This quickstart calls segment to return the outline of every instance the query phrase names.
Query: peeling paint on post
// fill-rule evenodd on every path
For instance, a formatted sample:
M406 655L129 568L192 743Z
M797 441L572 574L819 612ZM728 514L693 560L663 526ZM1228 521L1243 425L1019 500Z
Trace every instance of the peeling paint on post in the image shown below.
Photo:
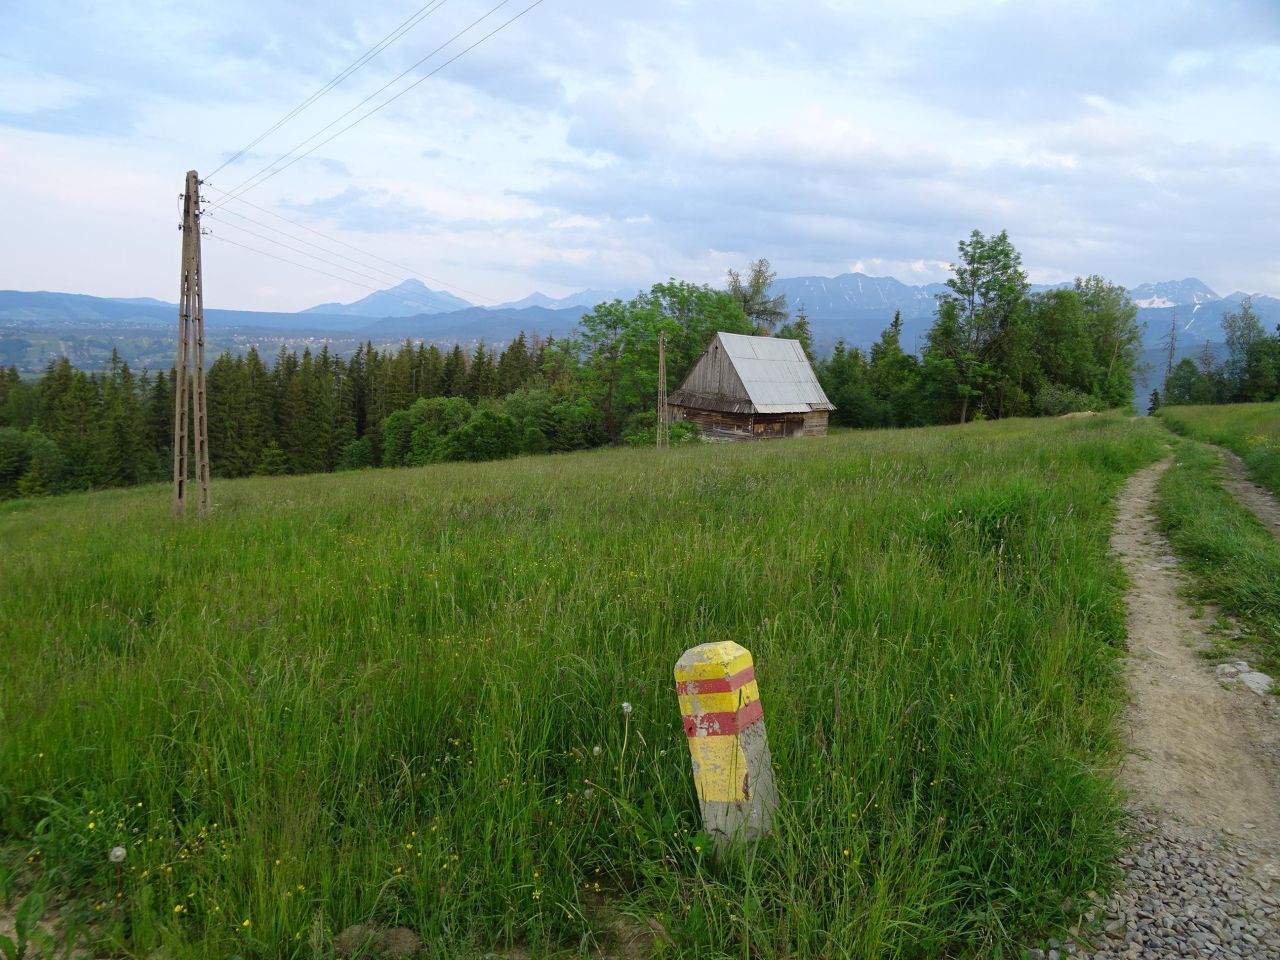
M736 643L728 641L700 645L687 650L674 667L677 691L691 753L693 772L705 829L714 836L718 852L768 835L778 799L751 652Z

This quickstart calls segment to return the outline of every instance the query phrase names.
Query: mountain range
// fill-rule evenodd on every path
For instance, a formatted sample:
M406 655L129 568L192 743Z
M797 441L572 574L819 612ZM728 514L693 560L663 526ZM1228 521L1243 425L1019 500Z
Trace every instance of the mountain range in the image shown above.
M557 298L538 293L494 307L477 306L452 293L432 289L416 278L349 303L324 303L294 313L206 309L210 352L247 349L249 344L274 351L282 341L301 346L330 342L339 350L369 339L380 346L409 338L446 343L504 343L521 331L559 337L569 333L583 314L595 303L635 295L633 290L586 290ZM177 306L151 298L105 298L53 292L0 291L0 365L14 364L28 373L42 369L49 357L65 353L80 365L98 366L108 358L113 345L130 364L159 363L168 353ZM903 316L904 346L918 348L933 318L936 295L948 289L942 284L910 285L893 278L850 273L832 277L809 276L777 279L773 291L784 294L792 311L804 305L818 349L829 349L838 338L859 346L873 341L897 310ZM1197 278L1141 284L1129 291L1147 328L1147 347L1154 347L1176 321L1180 344L1186 347L1222 340L1221 317L1244 299L1242 291L1221 296ZM1255 294L1253 306L1268 329L1280 322L1280 298ZM136 341L147 345L146 350L131 350L122 345Z
M372 294L349 304L325 303L305 309L300 313L371 318L395 318L456 312L476 308L474 304L448 292L433 290L417 278L410 278L395 286ZM537 291L519 300L481 308L493 310L520 310L533 307L551 310L590 308L599 303L616 299L629 299L637 293L634 289L616 290L587 289L559 298L554 298Z

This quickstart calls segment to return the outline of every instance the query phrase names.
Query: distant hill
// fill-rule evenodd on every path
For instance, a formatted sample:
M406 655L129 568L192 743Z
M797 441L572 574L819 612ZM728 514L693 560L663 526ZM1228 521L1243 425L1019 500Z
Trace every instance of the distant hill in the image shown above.
M18 327L48 331L63 328L70 330L108 330L123 326L132 328L149 327L169 329L176 324L177 305L147 298L115 299L51 292L10 291L0 291L0 331ZM348 330L363 323L353 322L351 317L320 314L247 311L208 308L205 312L206 326L212 328L245 328L324 332Z
M558 299L538 293L499 307L479 307L413 279L351 303L322 304L296 313L216 309L205 311L211 349L245 350L250 342L261 347L284 342L307 345L328 342L344 350L367 339L380 344L409 338L427 341L502 344L521 332L563 337L595 303L634 295L630 290L584 290ZM114 299L53 292L0 291L0 362L28 371L42 368L50 356L65 354L88 366L104 364L114 344L129 363L161 363L175 324L177 305L149 298ZM919 351L933 318L937 294L947 289L943 284L910 285L892 278L849 273L833 277L795 277L777 279L774 289L785 295L792 312L804 305L819 350L829 350L839 338L859 347L873 343L898 310L903 315L904 347ZM1145 347L1156 348L1176 318L1180 347L1193 351L1205 342L1222 343L1221 317L1237 307L1246 294L1236 292L1221 297L1196 277L1141 285L1130 290L1146 328ZM1254 309L1269 330L1280 324L1280 298L1253 296Z
M359 333L376 338L398 337L431 340L453 340L468 343L484 340L490 343L510 341L522 331L531 334L562 337L570 332L585 312L586 308L549 309L542 307L506 308L486 308L473 306L466 309L429 315L381 319L360 328Z
M778 279L773 289L785 293L793 312L801 302L806 308L816 341L825 348L842 338L852 345L872 344L897 309L902 313L905 347L918 350L933 319L936 295L947 290L944 284L909 285L887 277L878 278L854 273L831 278L809 277ZM1166 334L1175 316L1179 325L1179 343L1191 347L1223 340L1221 321L1224 314L1237 308L1247 294L1237 292L1221 297L1198 278L1144 284L1129 290L1138 308L1138 320L1146 324L1145 343L1154 348ZM1280 298L1255 294L1252 299L1254 311L1269 330L1280 324ZM1068 286L1070 283L1032 285L1033 292Z
M374 318L398 317L451 312L472 307L471 303L450 293L431 289L419 280L411 278L394 287L371 294L350 304L332 303L322 304L303 310L302 314L319 314Z
M1201 281L1195 278L1188 278L1181 281L1169 281L1143 284L1129 291L1136 305L1142 308L1158 308L1180 306L1195 306L1221 299L1217 294Z
M638 292L634 289L604 290L588 289L559 298L553 298L538 292L516 301L509 302L490 309L520 309L528 307L540 307L555 310L580 307L589 309L600 303L609 302L616 299L629 300Z
M936 295L947 290L944 284L938 283L916 286L905 284L891 277L874 277L859 273L848 273L831 278L814 276L778 279L773 286L773 291L786 294L788 304L794 309L802 304L810 318L829 318L850 319L874 316L877 320L887 314L891 318L894 310L901 310L903 317L932 316Z

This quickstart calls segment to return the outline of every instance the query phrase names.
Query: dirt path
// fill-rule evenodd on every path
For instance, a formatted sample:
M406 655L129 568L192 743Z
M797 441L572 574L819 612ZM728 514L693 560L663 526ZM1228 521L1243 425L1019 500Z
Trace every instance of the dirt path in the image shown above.
M1280 879L1280 762L1276 759L1279 733L1262 699L1245 691L1227 690L1217 680L1212 665L1196 652L1209 644L1204 631L1207 618L1196 619L1178 591L1184 582L1153 518L1155 483L1168 465L1167 460L1135 475L1122 495L1112 545L1125 564L1131 582L1128 619L1130 655L1128 674L1133 701L1128 717L1133 756L1124 768L1124 784L1151 808L1164 810L1191 826L1220 831L1230 828L1241 834L1249 833L1272 848L1269 856Z
M1280 539L1280 503L1269 491L1249 480L1247 468L1241 458L1233 452L1222 448L1217 448L1224 458L1228 474L1223 479L1223 486L1229 490L1238 501L1252 511L1264 525Z
M1130 754L1119 775L1129 796L1133 827L1143 836L1121 863L1129 876L1114 898L1103 907L1108 939L1090 948L1094 957L1280 957L1280 717L1276 699L1221 685L1212 664L1197 652L1207 646L1206 618L1196 619L1178 591L1185 582L1154 518L1155 484L1169 464L1168 459L1136 474L1121 494L1112 545L1130 577L1128 682L1132 700L1126 719Z

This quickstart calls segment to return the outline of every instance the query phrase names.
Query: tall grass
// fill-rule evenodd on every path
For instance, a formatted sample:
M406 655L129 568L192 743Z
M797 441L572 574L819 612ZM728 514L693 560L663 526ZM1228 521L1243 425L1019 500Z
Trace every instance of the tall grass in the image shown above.
M1149 423L1108 417L840 435L821 440L650 451L608 451L501 463L218 483L213 520L175 525L158 486L0 507L0 723L0 840L20 845L44 883L80 893L102 944L175 957L325 956L331 933L366 919L412 926L435 958L512 948L538 956L614 947L611 930L660 926L654 952L695 958L1012 956L1026 939L1064 926L1063 899L1106 884L1119 808L1107 771L1114 758L1123 622L1119 569L1106 555L1113 496L1126 474L1159 456L1159 431ZM717 864L701 831L670 669L685 647L730 638L753 650L783 802L775 835L747 859ZM114 845L129 851L121 866L107 861Z
M1162 408L1158 415L1175 431L1198 440L1220 445L1232 450L1244 460L1253 478L1273 492L1280 495L1280 402L1274 403L1254 403L1208 406L1178 406Z

